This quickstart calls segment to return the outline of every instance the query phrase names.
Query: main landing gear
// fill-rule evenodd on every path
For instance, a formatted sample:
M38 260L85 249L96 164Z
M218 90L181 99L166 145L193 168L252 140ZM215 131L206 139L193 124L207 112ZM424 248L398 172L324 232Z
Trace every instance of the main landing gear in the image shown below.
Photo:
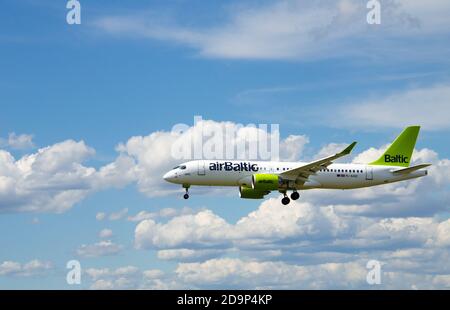
M298 192L296 191L294 191L291 195L291 199L294 200L300 199L299 198L300 196Z
M285 197L283 197L281 201L283 205L288 205L290 203L290 199L285 193Z
M289 204L291 199L295 201L295 200L299 199L300 196L298 192L296 191L295 191L290 195L290 199L287 195L286 192L283 192L284 196L281 201L283 205L287 205Z
M186 192L183 196L184 199L188 199L189 198L189 194L188 190L190 186L188 185L183 184L183 189L184 187Z

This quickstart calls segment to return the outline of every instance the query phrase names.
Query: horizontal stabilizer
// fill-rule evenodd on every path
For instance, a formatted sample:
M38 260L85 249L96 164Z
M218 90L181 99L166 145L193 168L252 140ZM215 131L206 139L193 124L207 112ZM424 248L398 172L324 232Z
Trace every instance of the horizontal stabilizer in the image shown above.
M391 171L395 174L407 174L420 169L430 166L432 164L420 164L415 166L414 166L397 170Z

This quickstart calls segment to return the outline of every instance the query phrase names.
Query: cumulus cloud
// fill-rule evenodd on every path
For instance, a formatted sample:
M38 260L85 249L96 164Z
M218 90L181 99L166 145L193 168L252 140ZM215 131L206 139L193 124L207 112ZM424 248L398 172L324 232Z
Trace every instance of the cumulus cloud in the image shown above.
M82 141L68 140L40 149L35 153L24 156L17 160L8 151L0 150L0 212L63 212L69 209L78 202L94 191L107 187L119 185L115 178L102 172L107 168L103 167L99 172L94 167L86 167L82 163L96 153ZM120 186L128 183L127 175L123 174ZM121 160L117 160L108 166L114 165Z
M365 283L365 278L367 271L363 264L354 262L348 263L331 263L306 266L269 261L257 261L228 258L214 259L199 263L185 263L179 264L175 271L178 277L185 283L189 283L201 288L224 287L223 282L230 286L240 288L260 288L269 289L274 288L278 289L283 288L295 289L304 288L313 289L362 287Z
M58 213L66 211L92 193L109 188L120 188L136 181L139 191L151 197L171 194L180 189L166 182L161 182L163 174L182 161L192 160L196 155L188 145L188 158L178 158L173 153L180 141L204 141L200 158L207 157L214 145L223 144L222 136L204 136L216 131L232 133L226 146L230 148L232 158L250 158L254 155L249 144L254 143L258 145L265 141L273 139L278 142L278 130L271 131L267 128L248 127L231 122L220 122L201 120L190 127L186 125L186 131L158 131L145 136L135 136L117 146L118 156L114 161L98 168L86 166L83 163L95 155L95 150L81 141L68 140L39 149L36 153L25 155L18 160L8 151L0 150L0 212L54 212ZM290 136L280 141L280 148L284 159L298 158L308 140L307 136ZM129 210L125 209L108 215L109 220L117 220L125 217ZM99 212L96 217L99 221L106 218L105 212ZM270 150L265 144L264 151L270 155ZM256 149L256 156L261 156L261 151ZM279 153L274 150L275 156Z
M83 244L76 250L76 254L81 257L85 257L87 258L91 257L108 256L116 255L123 250L123 246L115 243L110 240L103 240L93 244Z
M383 218L382 211L379 217L368 217L356 212L351 212L345 209L347 207L364 209L365 205L330 204L326 205L302 201L293 203L287 208L281 205L278 198L272 198L262 202L259 208L239 220L234 224L229 223L209 210L203 210L194 215L183 215L173 218L165 223L159 223L153 220L144 220L137 225L135 231L135 244L137 248L150 248L159 250L158 256L165 259L178 258L190 258L204 255L194 251L217 249L226 249L230 251L237 248L244 251L265 250L283 250L285 240L295 240L294 248L300 249L304 241L306 248L315 245L327 246L331 249L340 248L346 250L351 247L355 249L372 245L388 247L395 245L400 246L409 242L425 245L437 238L437 228L442 223L430 217ZM408 237L411 228L414 232L414 240ZM274 243L280 244L277 248ZM391 208L396 208L394 203ZM269 255L275 254L269 251Z
M194 215L180 215L164 223L146 219L137 225L135 231L135 244L142 249L157 249L158 258L180 262L170 280L166 278L163 282L169 287L168 282L204 288L218 287L253 288L353 288L368 287L366 281L366 263L373 258L383 262L383 288L434 288L446 281L443 275L449 272L446 262L450 254L448 233L450 220L443 220L436 217L370 217L340 211L340 205L311 203L303 201L292 202L288 207L282 205L277 197L262 202L258 209L241 218L233 225L209 210L203 210ZM238 253L241 258L230 258Z
M119 145L117 149L122 155L131 157L136 163L137 184L140 191L151 197L172 194L180 189L174 189L173 185L161 181L162 175L181 162L195 159L197 154L198 158L214 158L218 156L219 160L231 155L233 159L242 159L251 158L255 155L257 160L265 152L270 153L269 145L266 145L261 142L273 139L277 140L279 132L270 128L261 128L249 126L245 126L231 122L219 122L208 120L199 120L191 127L186 126L185 131L163 131L155 132L147 136L138 136L132 137L125 143ZM308 140L307 136L297 136L293 135L279 141L283 158L297 158ZM195 141L204 141L203 146L200 150L200 154L195 153ZM232 133L227 138L226 144L223 137L219 134L212 133ZM225 144L226 148L214 150L214 146ZM258 145L254 155L250 144ZM263 149L260 153L259 145L264 145Z
M293 206L288 208L283 207L278 199L272 198L262 202L261 206L255 211L242 218L234 225L229 223L209 210L201 211L194 215L185 215L176 217L165 223L157 223L152 220L144 220L137 225L135 231L135 243L138 248L153 248L160 249L159 256L163 258L174 256L181 258L190 257L197 255L191 250L215 250L220 252L224 249L230 250L234 248L245 250L264 249L264 246L272 241L278 241L293 238L303 241L329 239L342 235L346 235L356 228L352 221L344 221L336 214L332 208L322 207L316 207L306 203L293 202Z
M280 159L283 161L298 161L304 150L305 145L309 143L309 138L305 135L289 135L288 137L280 142Z
M84 271L91 283L89 288L95 290L125 289L148 288L147 286L154 282L159 282L164 276L164 272L158 269L141 270L134 266L128 265L130 266L125 266L114 269L106 268L89 268Z
M182 261L184 262L197 261L216 257L222 253L225 254L229 251L226 249L221 250L217 248L211 249L187 249L182 248L178 249L171 249L161 250L157 251L157 257L162 260L178 261L178 262Z
M164 274L164 272L158 269L148 269L150 270L145 270L143 273L144 277L148 279L156 279L161 278Z
M0 265L0 276L19 276L26 277L37 276L41 276L46 274L53 269L53 264L47 261L43 261L35 259L23 264L13 261L3 261Z
M440 0L428 1L425 6L418 1L395 0L382 2L382 25L368 25L366 21L367 9L365 3L357 0L323 1L313 1L285 0L279 1L241 5L228 9L228 18L219 23L205 26L186 26L157 19L157 14L148 15L140 14L116 16L106 16L98 18L94 25L105 32L122 37L127 36L174 42L193 48L203 57L238 59L300 59L305 60L344 56L361 57L382 57L388 55L392 58L415 57L445 56L439 48L440 44L439 40L433 40L434 36L448 34L449 24L446 14L450 8L450 4ZM415 46L413 53L404 50L401 43L405 39ZM427 50L422 45L421 40L428 40Z
M148 246L177 246L192 243L197 243L200 239L205 245L216 246L223 245L224 234L225 230L224 227L228 226L225 220L219 217L209 210L205 210L193 215L185 215L176 217L164 224L157 223L153 220L149 219L141 222L137 225L135 232L135 244L137 248L144 248Z

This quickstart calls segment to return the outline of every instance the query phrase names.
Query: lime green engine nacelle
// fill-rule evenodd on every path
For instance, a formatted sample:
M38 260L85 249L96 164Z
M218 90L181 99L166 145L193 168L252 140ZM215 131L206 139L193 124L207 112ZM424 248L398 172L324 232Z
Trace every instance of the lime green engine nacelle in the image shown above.
M267 191L254 190L253 188L252 188L244 185L239 187L240 198L251 199L261 199L265 197L263 196L271 192Z
M252 177L252 188L257 191L270 191L277 190L281 187L282 183L281 177L275 174L254 174Z
M271 192L269 191L278 190L281 184L281 179L278 175L270 174L254 174L252 177L252 185L251 187L244 185L240 186L239 190L241 198L254 199L262 199L266 195Z

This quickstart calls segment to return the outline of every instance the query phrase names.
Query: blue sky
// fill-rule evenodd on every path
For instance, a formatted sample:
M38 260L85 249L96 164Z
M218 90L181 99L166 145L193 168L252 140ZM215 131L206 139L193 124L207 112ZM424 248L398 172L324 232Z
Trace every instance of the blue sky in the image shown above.
M382 25L366 25L367 8L358 1L344 0L331 4L321 1L229 1L221 3L198 1L81 1L82 25L67 25L65 1L4 1L0 11L0 216L0 288L168 288L187 287L368 288L363 273L367 259L383 260L387 269L383 288L450 287L450 273L446 258L449 254L448 187L449 153L447 116L450 108L448 2L435 0L423 6L420 1L382 1ZM356 159L367 161L409 124L423 125L417 147L417 160L434 162L432 181L417 181L359 193L310 192L290 211L281 211L276 194L264 201L238 200L236 189L211 193L193 188L190 201L181 200L182 190L159 181L162 173L176 161L167 157L167 134L177 122L193 126L194 115L216 122L280 124L281 140L291 135L297 136L296 159L311 159L318 153L357 139ZM65 263L78 258L85 272L80 287L65 284ZM277 221L265 231L256 229L266 225L273 209L299 220L288 225ZM202 231L220 231L218 240L203 239ZM239 223L254 220L255 231L250 234ZM230 266L227 276L208 277L224 266ZM283 274L299 274L305 281L289 282ZM131 220L140 211L155 213L145 219ZM100 172L108 165L117 175L111 177ZM167 239L171 233L186 237L177 241ZM254 247L245 244L263 240L268 244ZM399 233L386 241L386 230ZM400 256L407 262L410 269L401 266ZM319 279L308 281L310 274L317 274ZM242 279L242 270L253 276ZM272 280L276 269L279 281ZM430 261L441 268L428 267Z

